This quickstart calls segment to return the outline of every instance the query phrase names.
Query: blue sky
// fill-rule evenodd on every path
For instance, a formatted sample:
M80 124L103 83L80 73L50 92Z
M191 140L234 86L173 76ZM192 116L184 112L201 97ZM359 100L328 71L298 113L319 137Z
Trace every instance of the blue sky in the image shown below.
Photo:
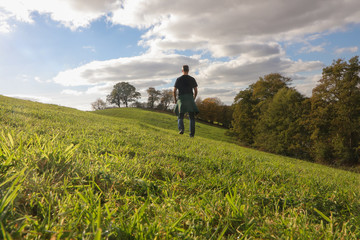
M190 74L197 79L199 86L199 96L203 99L207 97L219 97L225 104L231 104L236 94L266 74L278 72L293 79L292 85L308 97L321 76L322 68L331 64L336 59L341 58L347 60L359 54L360 40L360 2L356 0L311 0L225 1L208 0L195 2L188 0L174 1L156 0L53 0L49 1L35 0L1 0L0 5L0 94L77 108L83 110L91 110L91 103L100 98L104 99L117 82L125 81L134 85L142 93L142 102L147 100L146 88L151 87L158 89L171 88L175 80L181 73L181 65L190 64Z

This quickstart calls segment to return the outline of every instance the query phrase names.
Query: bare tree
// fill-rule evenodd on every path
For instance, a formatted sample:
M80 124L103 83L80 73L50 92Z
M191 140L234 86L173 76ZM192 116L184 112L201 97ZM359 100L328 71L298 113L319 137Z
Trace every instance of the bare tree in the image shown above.
M170 104L173 100L173 91L170 89L165 89L161 91L161 93L160 104L159 104L161 109L166 110L167 110Z
M106 102L99 98L95 101L96 102L91 103L92 109L96 111L97 110L102 110L106 108L107 107Z

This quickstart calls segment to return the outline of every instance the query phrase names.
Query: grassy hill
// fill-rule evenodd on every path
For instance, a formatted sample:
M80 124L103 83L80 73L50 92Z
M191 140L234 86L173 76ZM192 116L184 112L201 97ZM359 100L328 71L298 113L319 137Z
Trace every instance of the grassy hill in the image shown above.
M223 134L225 130L197 123L197 133L194 139L177 134L175 116L136 109L114 109L95 112L84 112L68 108L9 98L0 96L0 239L245 239L360 239L360 179L358 174L244 148L231 143L231 139Z
M170 130L170 133L174 133L178 132L177 127L177 119L175 115L161 113L150 111L142 110L135 108L125 108L121 109L116 108L100 111L93 112L100 115L115 117L123 119L127 119L138 122L138 124L147 128L159 128L162 130ZM197 123L196 126L196 136L200 136L204 138L221 141L230 142L235 142L233 138L230 137L225 134L225 129L217 126L212 126L207 124ZM189 136L189 122L185 117L184 121L184 125L186 130L185 135Z

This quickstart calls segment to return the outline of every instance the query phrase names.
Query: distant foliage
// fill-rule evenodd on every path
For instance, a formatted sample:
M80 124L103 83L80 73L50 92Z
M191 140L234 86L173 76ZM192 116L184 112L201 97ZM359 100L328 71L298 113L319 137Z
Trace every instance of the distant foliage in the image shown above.
M114 85L112 92L107 96L107 100L110 104L114 104L119 107L120 107L122 102L126 107L128 107L128 102L132 102L141 97L141 93L137 92L135 87L127 82L121 82Z
M106 102L99 98L96 101L91 104L93 110L101 110L106 109L107 105Z
M311 98L306 98L288 85L292 80L277 73L267 75L257 81L246 89L239 92L234 101L233 109L234 109L231 132L236 136L241 143L275 153L310 159L319 162L340 165L353 165L359 163L360 139L360 65L357 55L347 62L341 59L334 61L332 65L323 69L322 77L313 91Z
M140 108L146 108L147 104L143 102L136 101L134 102L130 105L131 107Z
M277 73L267 75L263 77L265 78L260 77L258 81L239 93L235 98L234 107L233 119L231 132L235 133L243 144L252 145L254 142L257 126L262 116L266 111L273 98L280 89L284 88L288 88L288 84L292 79L284 77ZM257 134L259 131L257 129Z
M221 108L223 104L220 99L216 97L211 97L213 98L206 98L202 101L200 103L198 107L200 112L199 115L200 118L212 122L216 122L219 120L220 116L220 108Z
M282 88L276 93L267 106L266 110L261 113L258 123L255 129L255 133L254 145L260 148L276 153L299 157L304 157L306 154L308 136L304 126L301 121L303 116L306 112L309 105L304 103L305 99L303 95L302 95L294 89L285 87Z
M235 98L234 104L234 108L232 126L231 131L237 136L239 140L242 144L249 145L253 144L254 140L254 129L256 125L255 123L256 119L255 114L255 110L254 112L256 100L252 98L253 92L251 85L248 89L239 92Z
M155 103L159 101L160 100L161 92L152 87L150 87L147 89L148 97L148 104L147 102L148 108L154 109L153 108L155 107Z
M207 121L211 123L217 123L223 125L223 126L228 128L230 126L232 117L232 108L229 106L224 105L219 98L215 97L210 97L212 98L206 98L202 101L199 97L196 102L196 103L198 107L199 111L198 117L199 119Z
M161 91L160 98L160 103L157 107L162 110L169 110L169 107L173 100L173 91L170 89L164 89Z

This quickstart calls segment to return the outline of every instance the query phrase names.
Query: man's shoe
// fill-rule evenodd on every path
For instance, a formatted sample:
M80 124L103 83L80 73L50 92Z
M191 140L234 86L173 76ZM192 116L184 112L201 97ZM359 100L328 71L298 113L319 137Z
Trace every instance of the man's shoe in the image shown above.
M182 130L178 132L180 133L178 134L183 134L185 132Z
M194 138L194 135L190 135L190 138Z

